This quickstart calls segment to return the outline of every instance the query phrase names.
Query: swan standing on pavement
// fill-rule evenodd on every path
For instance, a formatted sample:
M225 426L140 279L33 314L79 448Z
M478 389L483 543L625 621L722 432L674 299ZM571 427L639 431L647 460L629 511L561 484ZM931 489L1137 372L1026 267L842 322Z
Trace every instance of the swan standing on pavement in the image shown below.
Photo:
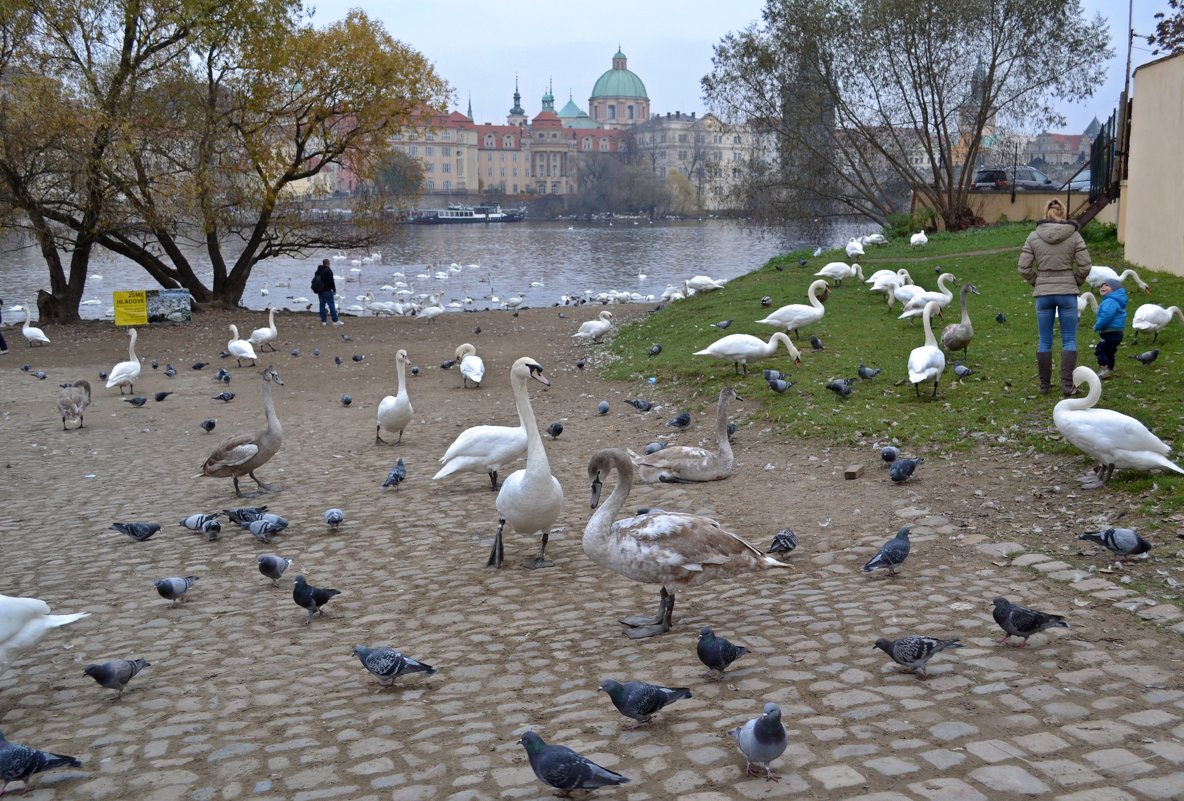
M699 447L677 446L667 447L652 454L642 455L627 451L639 478L645 483L695 483L726 479L731 475L734 459L727 432L727 407L730 400L742 400L731 386L720 391L717 408L717 447L714 451Z
M268 327L264 328L255 329L249 337L248 342L253 346L261 347L266 344L271 351L276 350L272 343L278 336L278 331L274 322L275 309L269 304L267 309L269 313L268 323Z
M1108 266L1092 265L1085 282L1098 289L1105 281L1113 279L1123 284L1128 277L1133 278L1135 282L1146 294L1150 294L1150 288L1138 275L1133 269L1126 269L1120 274Z
M962 313L960 322L948 324L943 331L940 340L942 348L950 352L962 349L964 356L967 355L969 345L974 336L974 331L968 311L967 300L970 293L977 295L981 294L973 284L969 283L963 286L960 295Z
M1159 469L1184 474L1184 469L1170 461L1167 456L1171 449L1149 430L1137 419L1113 410L1093 408L1101 398L1102 390L1101 378L1088 366L1077 366L1073 373L1074 385L1088 384L1089 392L1085 398L1069 397L1054 406L1053 419L1055 426L1065 439L1100 462L1094 469L1095 478L1089 485L1099 486L1111 478L1116 467L1144 471Z
M526 565L532 569L553 566L552 562L545 558L545 550L551 528L559 518L563 503L563 491L557 479L552 475L546 453L526 388L527 378L532 378L546 385L550 383L543 374L543 368L531 358L524 357L517 360L510 371L517 410L527 434L527 466L514 472L504 481L495 503L499 516L499 523L487 565L499 568L503 560L503 530L507 522L519 534L541 533L540 553Z
M571 337L580 339L598 342L600 338L611 329L611 322L613 315L610 311L604 310L598 314L596 319L586 321L581 324L577 332Z
M384 397L377 408L376 444L385 444L380 435L383 430L393 433L398 432L398 441L394 444L400 444L403 433L412 420L413 409L408 396L405 379L405 365L411 364L405 349L399 349L395 356L397 379L397 395Z
M275 412L271 387L272 383L283 387L283 381L271 365L261 372L263 405L267 424L265 428L253 433L241 432L226 439L216 448L203 465L201 475L207 477L232 477L236 496L243 497L239 485L239 476L248 475L257 483L260 492L277 492L282 491L261 481L254 474L257 469L269 461L278 451L282 444L283 430Z
M459 363L459 371L462 376L462 385L466 388L469 381L473 382L478 389L485 374L485 366L482 359L477 354L475 346L469 343L464 343L455 350L455 358Z
M1184 314L1178 306L1172 306L1167 308L1154 304L1144 304L1137 309L1133 317L1132 326L1135 332L1134 342L1136 342L1140 332L1153 332L1153 344L1157 339L1158 333L1169 325L1174 314L1184 325Z
M933 397L936 397L939 380L945 368L946 362L944 354L938 346L931 327L931 316L940 309L936 302L930 301L925 306L922 312L925 337L925 344L912 350L908 360L908 372L909 380L914 386L918 397L920 384L933 383Z
M774 333L767 342L755 336L744 334L735 334L722 337L704 349L693 354L697 356L709 356L734 361L736 373L740 374L743 365L743 374L747 375L747 362L773 356L777 350L778 343L784 343L796 366L800 366L800 353L786 334L780 331Z
M831 262L826 265L818 272L814 274L817 277L828 278L835 281L836 285L841 286L842 279L849 279L857 276L862 281L864 278L862 267L857 262L850 265L842 262Z
M829 295L829 287L826 281L820 279L811 283L808 289L808 297L811 305L799 304L789 304L778 309L765 318L756 322L785 328L787 333L791 333L799 339L798 329L818 322L823 318L825 311L823 304L816 295L822 290L824 299Z
M84 412L91 402L91 390L89 382L85 380L77 380L71 385L61 388L57 400L57 406L62 418L63 430L67 429L67 420L78 420L79 424L78 428L84 427Z
M107 389L119 385L121 396L123 392L123 387L128 386L130 392L134 393L134 382L138 379L141 369L141 365L134 350L137 339L137 330L132 328L128 330L129 343L128 360L115 364L109 373L106 385Z
M431 320L445 313L445 309L440 304L440 295L432 295L428 298L431 302L430 305L420 309L417 315L420 319Z
M786 568L790 566L773 559L731 532L725 530L713 519L692 514L656 512L614 520L626 503L633 480L632 464L626 452L616 449L605 449L596 453L588 465L588 475L592 482L592 508L598 507L586 525L582 543L585 554L596 563L634 581L661 585L658 614L650 619L640 616L625 618L621 622L630 627L627 633L630 638L639 639L667 632L671 628L676 593L680 588L702 584L715 578L771 568ZM600 506L602 483L615 469L619 482L608 498Z
M45 344L50 344L50 340L41 329L30 325L31 315L30 307L27 300L24 305L25 316L25 320L22 327L22 333L31 348L34 342L40 345Z
M227 344L227 349L231 355L236 358L237 363L241 368L241 359L252 359L252 366L257 361L257 357L249 341L240 338L236 324L230 324L228 327L232 335Z

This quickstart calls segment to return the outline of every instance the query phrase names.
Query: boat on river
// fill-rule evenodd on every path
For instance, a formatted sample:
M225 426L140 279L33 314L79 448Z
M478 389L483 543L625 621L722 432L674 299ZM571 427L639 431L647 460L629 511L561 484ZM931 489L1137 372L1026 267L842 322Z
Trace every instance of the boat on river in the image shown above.
M519 222L525 219L526 207L504 210L498 205L483 204L475 206L451 205L443 209L417 209L410 214L410 221L416 224L446 224Z

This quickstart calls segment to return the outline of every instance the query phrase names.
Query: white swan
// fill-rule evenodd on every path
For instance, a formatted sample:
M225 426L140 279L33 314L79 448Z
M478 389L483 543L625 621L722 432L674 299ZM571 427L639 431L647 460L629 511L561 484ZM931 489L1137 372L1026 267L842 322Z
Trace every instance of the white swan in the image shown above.
M598 342L600 338L611 329L611 322L613 315L610 311L604 310L598 314L596 319L586 321L581 324L577 332L571 336L574 338Z
M728 435L727 407L730 400L741 400L733 387L727 387L720 391L717 407L716 447L714 451L699 447L677 446L668 447L648 455L627 451L639 478L645 483L695 483L726 479L731 475L734 462L734 458Z
M405 365L411 364L405 349L399 349L395 356L397 379L397 395L384 397L377 408L376 444L385 444L380 435L381 431L398 432L398 441L394 444L399 444L405 429L412 421L413 409L408 396L405 379Z
M417 315L420 319L431 320L445 313L445 309L440 304L440 295L431 295L429 297L431 304L419 310Z
M1144 304L1137 309L1133 317L1132 326L1135 332L1134 341L1137 342L1138 333L1148 331L1153 332L1153 344L1157 339L1158 333L1169 325L1174 314L1184 325L1184 314L1178 306L1172 306L1167 308L1154 304Z
M1092 265L1086 280L1092 287L1097 288L1106 281L1112 279L1124 283L1127 277L1133 278L1135 282L1146 294L1150 294L1150 288L1138 275L1133 269L1126 269L1120 274L1108 266Z
M517 387L514 393L517 410L527 433L527 467L516 471L506 478L496 499L495 506L499 514L499 524L487 566L500 567L503 557L503 530L507 522L519 534L541 533L540 552L527 566L531 568L549 567L554 564L545 558L545 550L551 528L559 518L563 503L563 491L557 479L552 475L546 453L525 387L528 377L549 385L541 366L528 356L517 360L511 370L511 382Z
M134 392L134 382L138 379L141 369L141 365L135 353L134 349L137 339L137 330L131 327L128 331L129 343L128 360L115 364L109 373L106 385L107 389L119 385L121 396L123 392L123 387L128 386L130 392Z
M684 287L697 293L702 293L724 288L726 284L726 280L717 280L704 275L697 275L684 281Z
M953 291L945 285L949 281L957 281L956 277L950 273L942 273L938 279L938 291L922 291L914 294L904 305L904 310L898 319L905 319L920 316L926 305L930 302L936 302L942 311L949 306L953 299Z
M1094 469L1096 480L1093 485L1098 486L1111 478L1116 467L1144 471L1156 469L1168 470L1184 474L1184 469L1170 461L1166 455L1172 450L1135 418L1113 410L1093 408L1101 398L1102 388L1101 380L1093 370L1086 366L1077 366L1073 373L1074 385L1088 384L1089 392L1085 398L1070 397L1057 403L1053 411L1053 423L1065 439L1100 462Z
M64 615L52 615L50 607L45 601L30 597L12 597L0 594L0 673L18 656L35 645L52 629L66 625L89 615L87 612Z
M275 310L270 304L268 310L269 314L268 327L264 328L255 329L249 337L248 342L253 346L260 346L267 345L272 352L276 350L272 343L278 336L278 331L274 322Z
M227 350L236 360L241 367L241 359L251 359L253 364L257 361L257 357L249 341L240 338L236 324L230 324L229 329L232 335L227 344Z
M898 284L913 284L911 276L906 268L901 268L895 271L884 269L878 270L866 278L864 282L870 284L875 284L883 279L896 278Z
M464 343L455 350L455 359L459 361L459 371L462 376L462 385L467 387L467 383L471 381L478 389L485 374L485 366L483 360L477 354L475 346L469 343Z
M918 396L921 383L933 383L933 396L936 397L938 384L946 363L944 354L938 346L931 327L931 315L939 310L937 302L931 301L925 305L922 313L925 337L925 344L913 349L908 360L908 372L909 380L914 386Z
M889 244L887 238L881 233L875 233L868 235L860 237L861 244L866 245L870 244L882 246Z
M35 342L39 344L50 344L50 341L41 328L35 327L30 324L31 317L30 306L26 300L24 305L25 319L22 329L22 333L26 339L30 347Z
M849 279L857 276L862 281L864 278L862 267L857 262L849 265L843 262L831 262L826 265L814 275L818 277L828 278L835 281L836 285L841 286L842 279Z
M845 248L848 258L852 258L865 255L864 247L860 239L854 237L850 239Z
M661 585L658 614L652 618L630 617L620 621L629 627L628 636L637 639L670 631L676 592L681 588L701 584L716 578L770 568L786 568L790 566L773 559L731 532L724 530L717 521L698 515L657 511L613 521L627 500L633 480L633 467L626 453L617 449L605 449L596 453L588 465L588 475L592 482L592 507L598 507L586 524L582 543L585 554L596 563L634 581ZM600 505L602 484L613 470L617 471L618 483L604 503Z
M734 334L720 338L706 348L692 354L698 356L708 356L734 361L736 373L740 374L743 365L743 374L747 374L747 362L774 356L779 342L784 344L795 364L800 367L800 353L786 334L778 330L766 342L755 336L744 334Z
M825 312L825 308L817 296L818 291L823 291L824 299L829 293L829 287L826 281L821 279L813 282L808 289L808 297L811 305L799 304L789 304L778 309L765 318L756 322L785 328L787 332L798 336L798 329L818 322L822 319Z
M981 294L973 284L968 283L961 289L961 322L948 324L941 334L940 340L942 348L951 352L962 349L964 356L968 353L968 347L974 336L974 331L968 311L967 299L970 292L977 295Z
M910 236L910 246L915 247L924 247L928 242L928 237L923 230Z
M1078 294L1078 309L1079 315L1083 313L1088 306L1096 315L1099 303L1095 295L1091 292L1086 291Z
M436 480L458 472L481 472L489 474L492 490L498 490L497 475L502 467L520 458L526 453L528 444L527 422L522 414L523 404L519 403L519 397L526 395L528 378L541 378L541 367L537 377L532 369L525 367L517 371L512 367L510 374L511 386L519 416L519 425L515 427L491 425L481 425L468 428L459 435L448 448L439 461L444 465L432 478ZM524 408L530 409L528 402Z
M902 306L907 305L910 300L915 296L926 291L922 286L911 284L893 285L888 303L889 310L893 307L893 300L901 302Z

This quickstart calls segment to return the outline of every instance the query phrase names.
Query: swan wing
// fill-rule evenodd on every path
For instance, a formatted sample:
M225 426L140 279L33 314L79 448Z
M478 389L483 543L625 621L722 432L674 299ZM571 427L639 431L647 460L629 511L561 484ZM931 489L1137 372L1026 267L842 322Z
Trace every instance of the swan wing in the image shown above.
M125 361L116 364L110 372L107 380L106 387L110 388L122 383L126 383L133 382L139 375L142 367L138 361Z
M919 383L938 379L945 368L945 357L939 348L928 346L921 346L911 351L908 363L908 375L911 383Z
M723 529L717 521L702 516L678 513L655 513L615 521L610 530L606 553L611 568L635 580L657 583L697 583L717 575L760 565L773 566L787 566L768 557L734 534Z
M247 463L259 453L259 447L256 434L240 433L226 439L219 446L208 458L202 468L203 474L216 476L217 472L237 468Z

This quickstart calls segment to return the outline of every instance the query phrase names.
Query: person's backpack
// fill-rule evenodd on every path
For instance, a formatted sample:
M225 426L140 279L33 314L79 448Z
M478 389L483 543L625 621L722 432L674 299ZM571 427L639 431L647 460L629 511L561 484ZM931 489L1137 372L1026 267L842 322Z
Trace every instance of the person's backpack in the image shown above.
M313 277L310 286L312 292L319 294L324 290L324 285L321 272L317 271Z

